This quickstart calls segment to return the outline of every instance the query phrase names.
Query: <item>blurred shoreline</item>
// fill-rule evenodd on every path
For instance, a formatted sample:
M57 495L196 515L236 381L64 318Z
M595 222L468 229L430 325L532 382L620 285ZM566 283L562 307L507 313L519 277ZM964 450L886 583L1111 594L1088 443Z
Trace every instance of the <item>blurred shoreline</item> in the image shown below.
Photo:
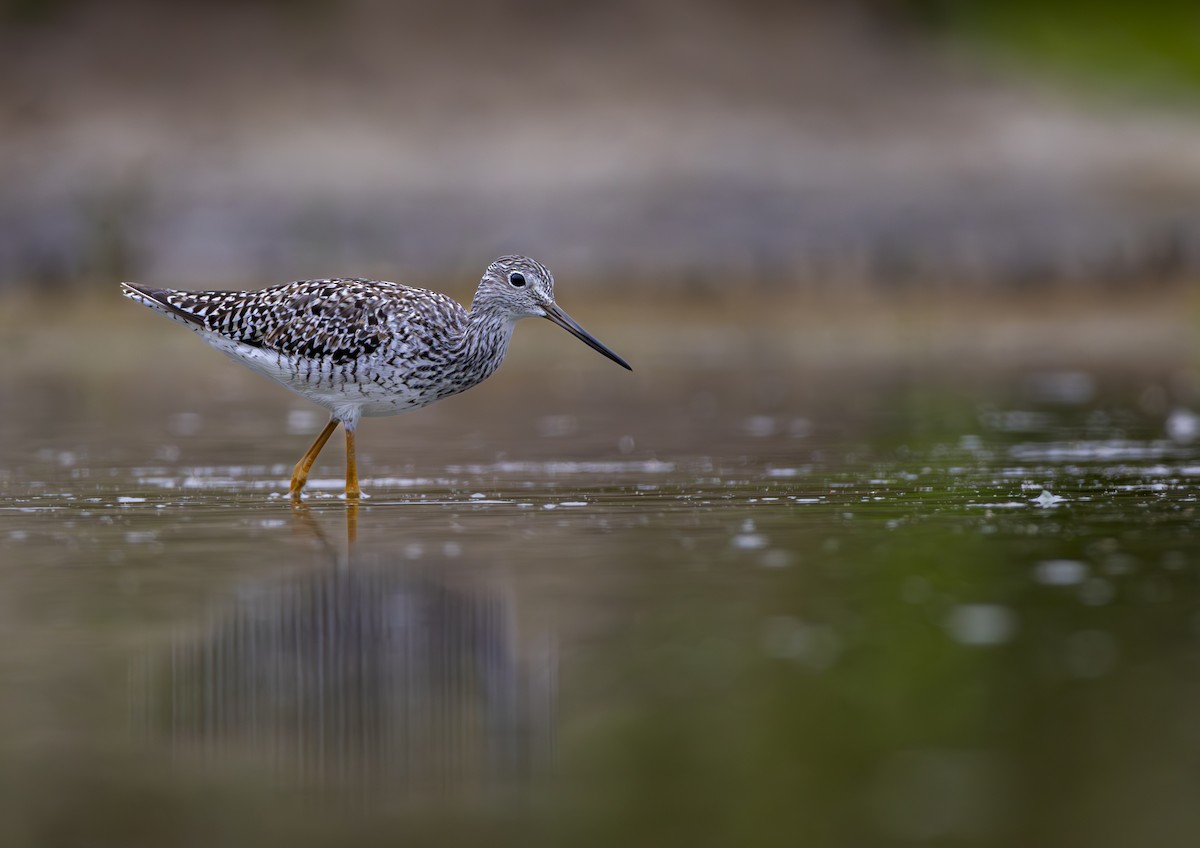
M1200 272L1200 225L1193 212L1200 189L1200 120L1132 96L1119 102L1054 89L890 23L869 3L620 2L595 9L512 0L491 6L369 2L286 4L98 3L51 3L44 22L0 27L0 156L0 288L75 289L96 278L170 278L183 287L241 287L246 279L309 278L352 271L370 276L477 275L481 256L526 252L615 290L630 290L640 278L683 292L711 286L731 276L765 290L782 286L941 287L1012 290L1045 285L1115 287L1184 283Z
M677 372L701 371L722 372L750 368L798 374L896 368L901 363L928 371L948 373L1062 366L1104 369L1115 373L1140 369L1191 369L1200 367L1199 302L1190 286L1094 297L1090 292L1048 289L1037 292L918 291L881 297L857 290L748 294L741 288L684 299L647 290L617 298L600 294L601 284L581 279L560 287L559 302L583 325L635 364L634 378L650 386ZM0 296L0 354L9 373L32 375L83 369L103 373L135 370L143 360L172 361L172 368L206 367L222 360L188 332L122 299L113 284L107 296L95 287L72 301L23 293ZM576 370L587 366L585 354L562 356L572 343L542 321L522 321L506 362L509 371ZM473 287L459 282L427 285L468 303ZM229 367L230 377L243 374Z

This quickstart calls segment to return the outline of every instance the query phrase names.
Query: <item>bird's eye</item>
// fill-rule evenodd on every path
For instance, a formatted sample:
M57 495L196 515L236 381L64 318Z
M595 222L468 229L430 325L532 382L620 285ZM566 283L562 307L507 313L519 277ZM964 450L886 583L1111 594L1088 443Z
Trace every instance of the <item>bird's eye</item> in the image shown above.
M515 287L522 287L526 285L526 280L523 274L515 272L510 274L508 279L511 285Z

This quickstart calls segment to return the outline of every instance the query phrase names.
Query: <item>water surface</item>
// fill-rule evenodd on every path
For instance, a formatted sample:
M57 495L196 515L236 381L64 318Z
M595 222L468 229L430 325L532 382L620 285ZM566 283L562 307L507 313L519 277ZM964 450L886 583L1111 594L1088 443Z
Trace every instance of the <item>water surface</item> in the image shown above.
M947 361L922 348L864 357L862 345L814 358L781 327L762 333L679 324L664 343L592 327L638 369L630 377L560 334L518 333L513 361L481 388L409 417L364 422L359 439L365 501L351 508L340 498L341 442L332 440L299 509L284 497L291 466L324 421L314 410L200 347L193 338L139 330L93 362L60 325L55 356L11 355L0 388L0 674L0 840L5 844L304 844L1189 845L1199 836L1200 593L1195 509L1200 490L1198 384L1187 347L1126 360L1093 352ZM24 337L12 349L42 350Z

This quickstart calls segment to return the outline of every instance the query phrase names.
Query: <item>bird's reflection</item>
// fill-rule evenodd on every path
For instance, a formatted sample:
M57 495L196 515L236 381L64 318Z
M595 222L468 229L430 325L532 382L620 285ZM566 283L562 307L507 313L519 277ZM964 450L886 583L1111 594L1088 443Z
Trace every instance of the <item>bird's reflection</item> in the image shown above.
M151 659L134 675L134 719L150 736L168 740L177 756L221 757L270 767L285 785L359 786L424 793L519 782L547 752L552 736L557 660L549 633L518 635L516 595L503 587L457 586L402 562L366 561L358 555L348 564L271 585L251 587L231 608L215 613L199 630L173 637L169 655Z

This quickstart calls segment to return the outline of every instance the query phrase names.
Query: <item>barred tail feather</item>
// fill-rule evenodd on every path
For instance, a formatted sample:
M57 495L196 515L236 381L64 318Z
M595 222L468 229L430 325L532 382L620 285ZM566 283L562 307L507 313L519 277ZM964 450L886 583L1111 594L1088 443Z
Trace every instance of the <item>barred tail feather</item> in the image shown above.
M169 297L173 292L169 290L125 282L121 284L123 295L128 298L152 309L170 318L202 327L207 325L203 317L190 313L171 303Z

